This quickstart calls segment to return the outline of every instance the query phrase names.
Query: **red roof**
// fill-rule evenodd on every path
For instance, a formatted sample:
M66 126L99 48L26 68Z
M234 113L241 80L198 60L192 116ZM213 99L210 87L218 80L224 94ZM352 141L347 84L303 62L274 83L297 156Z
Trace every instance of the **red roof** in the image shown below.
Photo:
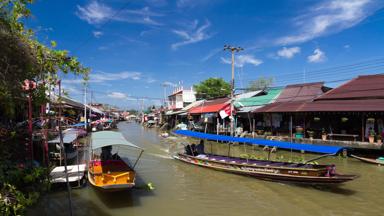
M322 94L330 88L324 87L323 82L318 82L314 83L309 83L290 85L286 86L275 102L267 105L254 111L259 113L266 112L297 112L304 107L307 103L311 102L316 98Z
M321 100L310 103L305 104L299 111L306 112L342 112L340 111L347 112L360 112L367 111L365 112L380 111L384 111L384 99L366 99L364 100Z
M230 105L230 99L228 98L221 98L213 100L203 102L201 105L191 108L188 112L191 114L211 113L216 113L224 109L228 106Z
M324 92L323 87L324 83L322 82L316 82L314 83L307 83L291 85L286 86L275 102L282 102L303 101L307 101L312 100L317 97L323 94Z
M315 100L324 100L343 99L341 100L350 99L375 99L380 98L384 99L384 74L379 74L375 75L371 75L359 76L357 78L353 79L338 87L326 93L320 97Z
M300 111L306 112L327 111L384 111L384 74L377 75L370 75L360 76L347 82L344 84L334 89L315 99L314 102L307 104Z

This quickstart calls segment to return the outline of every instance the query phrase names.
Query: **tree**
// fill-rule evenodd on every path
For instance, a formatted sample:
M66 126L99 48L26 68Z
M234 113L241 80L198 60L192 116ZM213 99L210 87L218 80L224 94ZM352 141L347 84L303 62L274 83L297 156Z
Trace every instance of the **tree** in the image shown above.
M248 86L247 89L248 93L250 91L262 90L269 87L273 84L274 80L274 78L272 77L261 77L255 80L251 81L250 82Z
M198 84L194 85L194 88L196 92L199 99L210 99L227 96L231 94L231 85L227 82L225 81L221 78L207 78L209 79L203 81Z
M68 55L68 50L55 50L56 42L52 41L50 45L45 45L39 42L31 29L26 29L21 21L30 16L30 12L26 5L33 0L4 0L0 2L0 97L0 113L10 119L14 118L19 107L25 104L25 95L21 88L21 83L26 79L35 81L40 84L35 92L33 96L35 104L45 102L45 84L50 84L55 85L58 77L58 72L67 73L72 73L76 75L82 75L87 81L89 69L82 66L76 58Z

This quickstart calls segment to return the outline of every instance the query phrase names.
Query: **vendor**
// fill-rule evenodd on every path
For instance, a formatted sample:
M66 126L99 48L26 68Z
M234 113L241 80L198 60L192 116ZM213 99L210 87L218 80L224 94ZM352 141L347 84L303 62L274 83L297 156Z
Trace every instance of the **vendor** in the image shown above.
M204 149L204 140L200 140L200 142L196 147L196 149L197 155L201 154L205 154Z

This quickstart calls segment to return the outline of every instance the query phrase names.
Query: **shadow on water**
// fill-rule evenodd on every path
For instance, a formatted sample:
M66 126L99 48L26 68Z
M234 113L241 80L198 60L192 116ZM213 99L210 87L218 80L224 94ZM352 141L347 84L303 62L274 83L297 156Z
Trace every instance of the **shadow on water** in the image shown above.
M295 187L317 190L322 192L326 192L336 194L347 196L351 196L357 193L357 191L340 187L343 185L314 185L308 184L310 185L304 184L289 184Z
M95 193L98 197L107 207L111 209L131 207L136 206L140 206L141 204L140 199L144 196L150 196L154 195L153 191L148 189L147 185L142 178L138 175L136 177L136 187L129 189L121 191L108 192L101 189L96 188L89 185L95 192Z
M66 194L60 192L58 193L51 193L43 197L38 205L28 210L27 215L35 216L50 215L60 216L63 215L70 215L70 212ZM74 215L93 215L108 216L112 215L106 212L108 211L98 204L89 199L85 199L75 193L72 193L73 207L73 211Z

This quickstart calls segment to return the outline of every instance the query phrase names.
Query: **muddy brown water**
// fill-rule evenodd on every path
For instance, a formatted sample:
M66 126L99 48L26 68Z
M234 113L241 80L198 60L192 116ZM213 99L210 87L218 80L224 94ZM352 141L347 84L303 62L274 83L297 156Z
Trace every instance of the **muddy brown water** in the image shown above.
M226 173L189 165L172 159L171 155L181 147L180 142L188 142L184 139L161 138L155 129L146 129L135 123L121 122L118 126L120 131L124 134L129 141L143 147L145 151L137 167L138 178L137 182L138 188L128 191L113 193L106 193L98 190L89 185L83 188L72 190L72 194L74 215L133 215L137 216L162 215L217 215L221 216L238 215L271 215L384 215L384 167L366 164L351 158L332 157L321 159L318 163L332 163L336 164L338 172L360 174L360 179L335 187L303 186L264 181L248 177ZM37 205L28 211L28 215L69 215L67 193L63 191L54 191L43 197ZM267 156L261 149L240 145L231 148L231 155L250 153L262 156ZM278 151L273 157L282 157L287 160L302 158L309 159L314 155ZM213 143L212 148L214 153L226 155L228 151L228 145ZM152 183L155 189L151 190L143 189L147 183ZM210 151L211 145L206 143L205 149Z

